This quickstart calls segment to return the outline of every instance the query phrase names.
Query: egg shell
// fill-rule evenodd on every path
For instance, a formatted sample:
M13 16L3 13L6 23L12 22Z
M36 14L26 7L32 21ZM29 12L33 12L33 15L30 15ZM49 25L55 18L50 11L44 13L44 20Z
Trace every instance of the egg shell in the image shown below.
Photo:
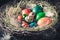
M39 27L42 27L50 24L52 21L50 18L46 17L42 18L37 22L37 23Z
M38 21L40 18L45 17L45 13L43 12L39 12L38 14L37 12L36 19L34 20Z
M22 21L22 15L19 15L18 18L19 21Z
M29 15L30 11L31 10L27 8L22 10L22 14L24 14Z
M28 28L29 27L28 23L27 23L24 21L22 21L22 27L24 28Z
M28 25L31 27L35 27L36 25L36 23L34 22L32 22Z
M43 11L43 8L41 7L42 6L36 5L32 10L33 13L37 14L39 12Z

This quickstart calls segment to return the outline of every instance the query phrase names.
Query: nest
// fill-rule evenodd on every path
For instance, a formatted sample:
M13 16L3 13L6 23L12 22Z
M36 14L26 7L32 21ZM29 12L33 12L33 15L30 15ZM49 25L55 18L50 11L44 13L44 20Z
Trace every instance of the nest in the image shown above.
M12 31L26 31L24 30L31 31L38 31L47 30L49 28L53 27L56 23L58 19L57 18L58 16L56 11L53 6L52 6L48 3L45 1L35 1L29 0L31 1L21 1L15 5L16 4L12 5L6 5L6 6L3 19L6 24L7 24L9 29ZM17 17L23 8L24 10L24 7L28 7L29 4L37 4L43 7L43 8L46 7L47 7L46 11L45 9L44 12L50 11L55 15L53 17L49 17L52 19L52 23L48 25L44 28L35 27L31 28L27 28L17 27L22 24L19 23L21 22L18 22L16 18L17 18Z

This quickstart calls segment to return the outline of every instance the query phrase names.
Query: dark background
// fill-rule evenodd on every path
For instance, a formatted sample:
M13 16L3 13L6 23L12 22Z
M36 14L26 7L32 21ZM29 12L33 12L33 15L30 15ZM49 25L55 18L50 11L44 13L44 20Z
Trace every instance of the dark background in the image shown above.
M12 36L10 40L16 40L13 38L16 38L18 40L60 40L60 0L48 0L49 3L55 6L56 6L56 11L58 12L59 18L58 17L59 20L57 24L55 26L56 32L57 30L55 37L54 34L49 34L54 36L51 36L47 37L43 35L45 34L42 34L39 32L38 31L39 35L33 35L35 34L29 35L24 36L23 34L19 35L21 34L13 34L12 33L13 37ZM0 0L0 7L3 5L8 3L9 2L14 2L14 0ZM16 2L18 1L16 0L15 0ZM46 32L41 32L44 33ZM17 0L19 1L21 0ZM50 29L49 31L51 31ZM1 35L1 31L0 33ZM48 31L47 33L49 33ZM46 31L47 31L47 30L46 29ZM34 31L34 33L35 33L35 32ZM53 37L55 38L52 38Z
M14 1L21 1L19 0L0 0L0 6L5 4L9 2L9 1L13 2ZM51 4L56 5L59 1L60 3L60 0L48 0L48 2L53 3Z

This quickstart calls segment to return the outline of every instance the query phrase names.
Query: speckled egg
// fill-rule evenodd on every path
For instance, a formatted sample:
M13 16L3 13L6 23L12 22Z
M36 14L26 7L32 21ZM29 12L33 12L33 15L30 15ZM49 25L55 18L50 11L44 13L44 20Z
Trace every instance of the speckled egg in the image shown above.
M39 21L37 23L39 27L45 26L49 25L52 21L50 18L46 17L39 19Z
M25 19L25 21L30 22L32 22L34 18L30 16L27 16Z

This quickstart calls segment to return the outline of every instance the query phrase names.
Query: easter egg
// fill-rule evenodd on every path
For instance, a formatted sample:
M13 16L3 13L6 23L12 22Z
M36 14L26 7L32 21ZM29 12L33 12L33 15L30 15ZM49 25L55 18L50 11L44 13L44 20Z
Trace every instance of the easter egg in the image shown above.
M24 20L26 19L24 18L28 15L24 14L22 15L23 19Z
M31 27L35 27L36 25L36 23L34 22L32 22L28 25Z
M22 15L23 14L29 15L30 11L30 10L26 8L27 9L23 9L22 11Z
M33 13L37 14L39 12L43 11L42 7L38 5L36 5L32 10Z
M30 16L27 16L25 19L26 22L32 22L34 18Z
M18 18L19 21L22 21L22 15L19 15Z
M45 16L45 13L44 12L40 12L38 13L37 13L36 17L36 21L37 21L41 18Z
M32 12L30 12L29 16L35 17L34 16L36 15Z
M39 21L37 23L40 28L44 26L49 25L52 21L50 18L46 17L39 19Z
M28 23L27 23L24 21L22 21L22 27L24 28L28 28L29 27Z

